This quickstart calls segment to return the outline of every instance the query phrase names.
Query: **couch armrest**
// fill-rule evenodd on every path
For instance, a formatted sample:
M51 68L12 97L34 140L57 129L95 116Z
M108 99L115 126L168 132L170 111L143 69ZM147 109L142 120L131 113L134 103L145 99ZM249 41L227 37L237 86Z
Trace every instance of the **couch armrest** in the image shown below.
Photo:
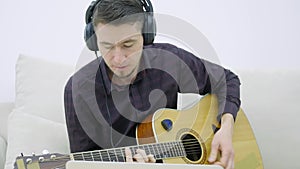
M14 106L14 103L12 102L7 102L3 103L0 103L0 136L2 136L4 140L7 140L7 125L8 117L12 110Z
M6 154L7 144L5 140L1 135L0 138L0 169L4 169L4 167L6 159Z

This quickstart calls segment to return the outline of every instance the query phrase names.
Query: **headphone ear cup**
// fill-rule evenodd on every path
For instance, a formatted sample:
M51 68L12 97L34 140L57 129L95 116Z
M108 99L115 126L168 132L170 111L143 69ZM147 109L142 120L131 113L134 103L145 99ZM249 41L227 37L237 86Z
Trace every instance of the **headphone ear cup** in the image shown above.
M143 30L144 45L147 45L152 44L156 35L156 24L155 20L153 16L153 13L145 12L145 16Z
M145 17L143 31L144 45L148 45L153 43L156 33L156 25L153 15L148 13L147 11L145 14Z
M85 41L88 48L92 51L98 51L97 40L97 38L94 30L93 25L92 23L87 23L89 24L86 24L84 36Z

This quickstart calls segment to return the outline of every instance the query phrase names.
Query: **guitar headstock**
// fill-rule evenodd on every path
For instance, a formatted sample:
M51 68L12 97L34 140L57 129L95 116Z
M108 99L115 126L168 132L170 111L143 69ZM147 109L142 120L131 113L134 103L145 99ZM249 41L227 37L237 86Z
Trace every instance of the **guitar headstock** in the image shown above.
M24 156L22 155L17 157L14 165L14 169L65 169L65 166L66 162L70 160L70 156L68 155L61 154L57 153L54 153L50 154L36 155L28 156Z

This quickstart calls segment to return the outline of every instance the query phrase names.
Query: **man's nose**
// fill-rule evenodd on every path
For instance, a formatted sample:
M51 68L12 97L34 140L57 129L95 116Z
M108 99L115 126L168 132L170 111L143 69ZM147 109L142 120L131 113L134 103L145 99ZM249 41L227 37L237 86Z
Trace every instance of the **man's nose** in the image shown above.
M117 47L113 50L113 59L116 64L121 64L126 60L126 56L124 51L121 49L123 48Z

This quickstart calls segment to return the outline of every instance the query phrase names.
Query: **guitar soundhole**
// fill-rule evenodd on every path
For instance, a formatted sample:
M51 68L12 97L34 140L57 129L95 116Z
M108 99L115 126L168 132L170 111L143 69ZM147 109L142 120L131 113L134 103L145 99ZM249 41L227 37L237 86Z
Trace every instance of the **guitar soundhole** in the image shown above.
M185 150L187 155L186 158L190 160L191 161L196 161L200 160L200 159L202 155L202 149L198 141L193 135L189 134L184 134L181 139Z

